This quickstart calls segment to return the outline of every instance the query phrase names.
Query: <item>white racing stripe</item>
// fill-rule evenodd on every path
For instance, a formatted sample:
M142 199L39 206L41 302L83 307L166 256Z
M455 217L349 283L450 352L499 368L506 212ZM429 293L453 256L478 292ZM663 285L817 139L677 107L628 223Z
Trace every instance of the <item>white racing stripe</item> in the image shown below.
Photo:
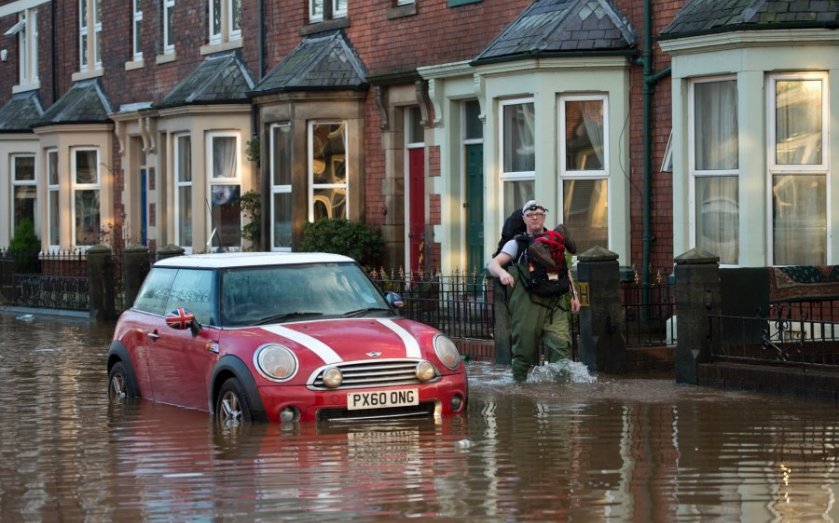
M316 354L323 360L325 364L334 364L342 361L338 354L329 346L317 339L306 334L279 325L263 326L262 328L277 335L282 336L302 345Z
M415 337L410 334L410 333L390 319L377 319L380 323L394 332L401 338L405 346L406 352L406 356L412 358L419 358L422 356L419 345Z

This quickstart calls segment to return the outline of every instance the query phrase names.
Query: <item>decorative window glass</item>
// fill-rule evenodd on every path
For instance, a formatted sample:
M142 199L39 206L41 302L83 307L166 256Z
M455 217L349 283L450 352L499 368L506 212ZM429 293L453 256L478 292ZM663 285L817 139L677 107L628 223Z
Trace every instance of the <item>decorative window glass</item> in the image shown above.
M315 221L322 218L349 218L347 163L346 155L347 133L345 122L329 122L315 121L308 124L309 173L309 221Z
M100 179L98 153L98 149L78 148L71 151L71 163L73 187L73 236L75 247L87 247L95 245L99 242L101 229L100 212Z
M242 221L241 217L240 152L240 139L237 133L214 132L207 135L207 163L210 173L209 188L211 204L210 209L210 230L208 247L214 245L219 249L237 251L241 249L241 237Z
M175 0L162 0L163 4L162 12L163 12L162 34L163 52L165 54L172 54L175 52L174 37L174 12Z
M176 243L187 252L192 252L193 240L192 195L192 183L193 179L191 169L192 165L191 138L189 134L182 134L175 137L174 157L176 186L175 191L175 219Z
M483 136L483 123L480 118L480 106L478 100L471 100L463 103L463 112L464 124L463 122L464 136L464 140L482 140Z
M559 111L559 163L563 202L561 221L573 231L578 243L578 251L583 252L594 246L608 247L609 214L608 209L608 143L606 131L608 127L608 99L602 95L560 96Z
M825 265L827 261L827 177L826 139L829 133L827 107L827 75L823 73L792 73L770 76L767 80L769 135L769 185L771 189L771 229L772 265Z
M292 207L293 202L292 195L291 166L292 136L290 123L271 125L270 173L271 171L271 251L290 251L292 247L292 228L293 224Z
M690 86L691 108L689 115L690 167L693 181L692 194L692 225L693 245L719 256L721 264L737 264L739 260L739 144L737 92L736 78L715 78L695 81Z
M215 44L241 38L241 0L211 0L208 2L209 8L210 32L209 39L210 43Z
M47 151L47 197L48 243L51 248L58 248L60 244L60 233L59 196L60 192L58 166L58 152L55 148Z
M13 204L12 215L12 234L23 220L28 220L38 231L38 212L37 183L35 175L35 155L11 155Z
M503 216L508 216L514 209L521 208L527 200L532 199L535 194L535 111L532 99L521 99L501 102L501 161L502 169L501 176L503 205Z
M420 109L418 106L413 106L408 109L407 141L409 146L412 144L424 144L425 139L424 132L424 128L422 124L422 117Z
M143 59L142 42L142 20L143 22L142 0L132 0L133 5L132 28L132 44L133 60L138 61Z

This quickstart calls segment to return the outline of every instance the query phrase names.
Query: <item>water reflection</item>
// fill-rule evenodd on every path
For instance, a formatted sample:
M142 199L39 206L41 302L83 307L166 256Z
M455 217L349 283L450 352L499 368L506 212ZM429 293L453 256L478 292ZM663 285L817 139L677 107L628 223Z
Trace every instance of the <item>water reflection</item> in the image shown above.
M93 520L344 520L391 519L426 516L459 520L504 521L534 520L701 521L835 520L837 417L834 405L675 385L671 380L592 378L578 365L540 369L528 383L514 384L506 367L470 362L470 403L467 415L438 424L419 420L372 425L250 425L219 430L206 413L141 401L116 406L107 404L105 359L112 326L38 315L26 322L17 315L0 313L0 420L4 434L0 451L0 511L8 521Z

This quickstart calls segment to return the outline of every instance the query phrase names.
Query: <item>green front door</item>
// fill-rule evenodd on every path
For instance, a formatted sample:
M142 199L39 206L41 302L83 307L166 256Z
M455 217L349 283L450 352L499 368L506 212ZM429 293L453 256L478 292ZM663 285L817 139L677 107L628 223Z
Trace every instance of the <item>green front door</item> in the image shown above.
M484 244L483 219L484 206L483 189L483 144L470 144L465 146L466 188L466 226L467 272L472 273L480 271L484 264L485 248Z

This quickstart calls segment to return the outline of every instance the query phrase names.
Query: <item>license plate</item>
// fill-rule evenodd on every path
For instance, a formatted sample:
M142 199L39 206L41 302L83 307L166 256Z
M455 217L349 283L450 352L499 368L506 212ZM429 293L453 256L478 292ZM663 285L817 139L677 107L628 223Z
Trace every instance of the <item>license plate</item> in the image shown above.
M418 405L418 389L402 389L398 390L389 390L370 392L351 392L347 394L347 406L348 410L372 409L409 406L413 406Z

